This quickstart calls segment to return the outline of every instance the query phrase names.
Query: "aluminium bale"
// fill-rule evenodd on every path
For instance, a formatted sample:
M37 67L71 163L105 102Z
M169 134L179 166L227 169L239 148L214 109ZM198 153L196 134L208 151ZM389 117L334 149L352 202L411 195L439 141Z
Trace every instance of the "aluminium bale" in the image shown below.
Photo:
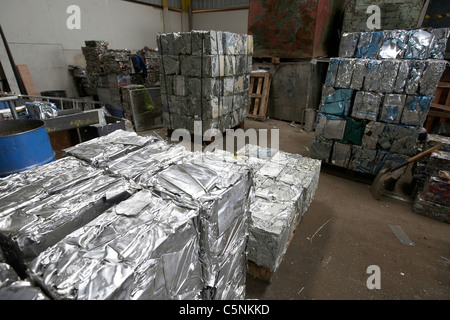
M248 208L252 191L252 175L250 169L246 166L236 164L232 157L228 156L228 162L214 154L209 153L203 154L195 153L180 164L171 166L154 176L151 181L151 186L155 193L170 199L185 206L200 208L199 224L200 228L200 259L202 267L203 283L202 297L207 300L242 299L245 285L246 257L243 250L237 249L246 246L248 238L248 222L249 217ZM230 259L238 259L235 263L229 264ZM229 268L235 268L234 274Z
M426 119L434 97L432 96L408 95L406 99L405 104L400 121L401 124L415 126L422 126Z
M358 43L356 53L356 58L365 58L376 59L379 51L382 44L383 36L383 32L378 31L376 32L361 32Z
M445 151L441 150L438 150L433 152L428 160L428 161L425 168L425 172L427 175L434 176L439 176L439 172L442 171L450 171L450 152Z
M319 108L319 112L327 114L335 115L344 117L349 115L353 94L353 90L349 89L342 89L324 86L322 90L322 95L321 104Z
M424 71L419 81L419 85L418 94L425 96L434 96L435 92L437 88L441 78L447 66L448 62L444 60L428 60Z
M395 88L396 81L398 74L398 70L400 66L400 60L392 60L388 59L390 60L383 60L381 65L381 69L382 79L378 87L378 91L384 93L390 93L394 92Z
M427 65L427 61L418 60L415 60L411 61L409 73L405 86L405 93L409 95L417 94L418 92L420 81Z
M395 124L399 123L402 116L402 114L405 104L407 96L402 94L386 94L383 101L382 108L380 116L380 121L387 123L395 123Z
M408 32L404 30L387 30L383 32L383 37L382 44L378 53L378 59L403 59L405 53L409 38Z
M351 32L349 33L347 32L342 35L340 42L339 48L339 52L338 56L340 57L347 58L354 58L356 54L356 51L360 35L360 33L358 32Z
M116 130L108 135L99 137L76 145L63 150L63 156L72 156L82 160L86 161L95 167L101 168L106 166L111 161L121 157L128 153L135 151L149 144L157 142L163 139L155 133L153 133L147 136L140 136L136 133L123 130Z
M380 122L370 121L366 124L364 134L362 138L362 147L370 149L379 149L377 148L389 149L390 145L389 140L384 137L386 136L384 133L387 128L387 124Z
M350 89L357 90L362 90L363 88L365 78L367 74L367 65L370 60L366 59L356 59L354 64L354 70L352 75L352 79L350 85Z
M438 204L433 202L427 201L419 194L415 199L413 205L413 212L433 219L439 221L450 223L450 207Z
M443 151L450 152L450 137L445 136L436 134L428 134L426 140L425 149L428 149L438 144L441 144L441 148L438 150ZM0 181L0 191L1 189L1 179Z
M342 60L342 58L330 58L330 60L327 71L325 82L325 86L332 87L336 86L335 85L336 79L339 67L339 65Z
M355 64L355 59L351 59L344 58L340 59L339 67L337 71L336 78L334 85L335 87L340 88L349 88L351 84L352 78L353 72L354 74Z
M397 154L391 153L387 151L379 149L375 161L375 167L374 165L373 175L377 175L382 169L387 168L392 168L397 165L403 164L408 160L408 156ZM406 172L407 166L404 167L391 172L391 176L395 179L397 179L401 176Z
M417 153L417 143L419 135L421 131L421 127L409 126L400 125L392 124L387 124L388 130L386 130L387 136L390 141L391 146L389 150L393 153L404 154L402 155L413 156Z
M413 61L411 60L400 60L399 62L399 66L393 92L396 93L404 93L405 91L406 83L407 83Z
M277 270L296 228L312 201L317 188L320 174L321 161L277 150L251 145L247 145L237 152L239 161L245 161L253 169L255 178L255 198L250 208L251 219L249 245L249 259L257 265L266 267L273 272Z
M432 33L434 37L432 42L430 45L430 58L433 59L437 59L441 60L445 58L445 54L449 36L450 36L450 28L436 28L430 30L430 33Z
M49 300L49 299L40 288L36 286L33 282L28 279L21 279L11 266L5 263L0 262L0 300L6 300L29 301L40 301Z
M316 127L316 135L320 135L322 137L326 139L338 140L342 140L344 135L346 122L345 119L336 116L320 113L319 112Z
M121 177L112 177L100 172L100 173L57 192L51 193L43 193L16 207L12 207L7 211L2 212L0 219L0 234L2 239L1 244L2 248L10 253L11 261L22 266L26 266L43 251L56 243L66 235L94 219L108 208L129 197L138 190L134 184Z
M420 193L422 198L426 201L441 205L443 206L450 207L450 182L442 173L438 176L429 176L426 181L422 190Z
M330 159L332 151L333 145L333 141L331 140L326 139L320 135L316 135L313 140L310 150L310 157L314 159L320 160L326 163L330 163Z
M151 299L162 300L200 299L202 284L200 263L198 259L199 244L196 220L199 213L198 208L189 208L178 205L172 201L162 199L147 190L142 190L127 200L113 207L88 224L68 235L62 240L42 253L33 261L30 269L33 279L47 289L54 299L85 300L147 300Z
M384 95L382 93L374 92L358 91L355 95L354 103L353 104L351 117L359 119L377 121L382 101Z
M348 167L351 157L351 144L346 144L338 142L335 142L333 146L333 150L331 158L331 164L341 167L345 168L349 168Z
M346 123L344 133L342 140L343 143L348 143L356 145L361 145L362 143L362 138L364 134L365 128L365 122L361 120L354 119L350 117L345 118Z
M360 146L352 145L352 155L349 164L348 168L354 171L365 173L372 174L375 164L377 153L377 149L368 149Z
M422 60L430 58L431 55L430 48L434 38L434 35L428 30L421 29L412 30L408 31L408 42L404 58L407 59L417 59Z
M252 226L250 230L250 235L248 252L248 259L260 266L264 266L273 272L277 270L287 249L289 242L289 238L291 234L291 225L293 221L295 211L295 207L291 204L287 203L278 203L258 198L251 204L250 213L252 217Z
M363 90L365 91L380 92L380 85L382 84L383 76L383 60L368 60L367 65L366 74L365 76Z

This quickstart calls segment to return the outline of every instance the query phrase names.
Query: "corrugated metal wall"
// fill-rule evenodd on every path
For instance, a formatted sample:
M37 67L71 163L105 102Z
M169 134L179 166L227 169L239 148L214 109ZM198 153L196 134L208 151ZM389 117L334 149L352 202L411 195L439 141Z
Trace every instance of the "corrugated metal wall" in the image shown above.
M160 6L162 7L163 3L162 4L162 0L124 0L126 1L140 3L153 5ZM176 9L180 9L181 11L181 0L167 0L167 4L168 8Z
M230 9L244 7L249 7L249 0L192 0L192 11L210 10L225 9ZM162 6L162 0L125 0L140 3ZM182 8L181 4L181 0L167 0L167 4L169 8L178 9Z
M228 9L243 7L248 7L249 5L249 0L192 0L192 10L194 11L205 10Z

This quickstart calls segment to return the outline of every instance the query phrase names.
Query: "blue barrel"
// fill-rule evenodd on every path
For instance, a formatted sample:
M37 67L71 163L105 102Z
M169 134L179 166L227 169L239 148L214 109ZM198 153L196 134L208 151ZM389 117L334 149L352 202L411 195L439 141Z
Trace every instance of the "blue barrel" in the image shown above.
M49 163L55 160L55 153L52 148L44 121L38 120L27 120L20 120L0 121L0 177L4 177L16 173L24 171L33 167Z

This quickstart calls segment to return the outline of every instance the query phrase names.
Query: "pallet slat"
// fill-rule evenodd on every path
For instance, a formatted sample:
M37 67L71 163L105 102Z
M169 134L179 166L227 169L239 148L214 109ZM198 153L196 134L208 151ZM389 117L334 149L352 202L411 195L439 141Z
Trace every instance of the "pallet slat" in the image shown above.
M271 77L270 73L266 72L261 72L257 73L251 73L250 78L249 104L247 110L247 117L263 120L266 116L268 100L270 92L271 81Z

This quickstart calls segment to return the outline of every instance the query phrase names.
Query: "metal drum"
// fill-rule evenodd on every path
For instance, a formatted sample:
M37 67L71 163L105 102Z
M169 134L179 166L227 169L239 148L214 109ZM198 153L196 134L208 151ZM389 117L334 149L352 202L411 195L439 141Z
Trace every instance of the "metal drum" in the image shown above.
M12 120L10 121L0 121L0 177L27 170L33 167L45 164L55 160L55 153L52 148L45 124L42 120Z

